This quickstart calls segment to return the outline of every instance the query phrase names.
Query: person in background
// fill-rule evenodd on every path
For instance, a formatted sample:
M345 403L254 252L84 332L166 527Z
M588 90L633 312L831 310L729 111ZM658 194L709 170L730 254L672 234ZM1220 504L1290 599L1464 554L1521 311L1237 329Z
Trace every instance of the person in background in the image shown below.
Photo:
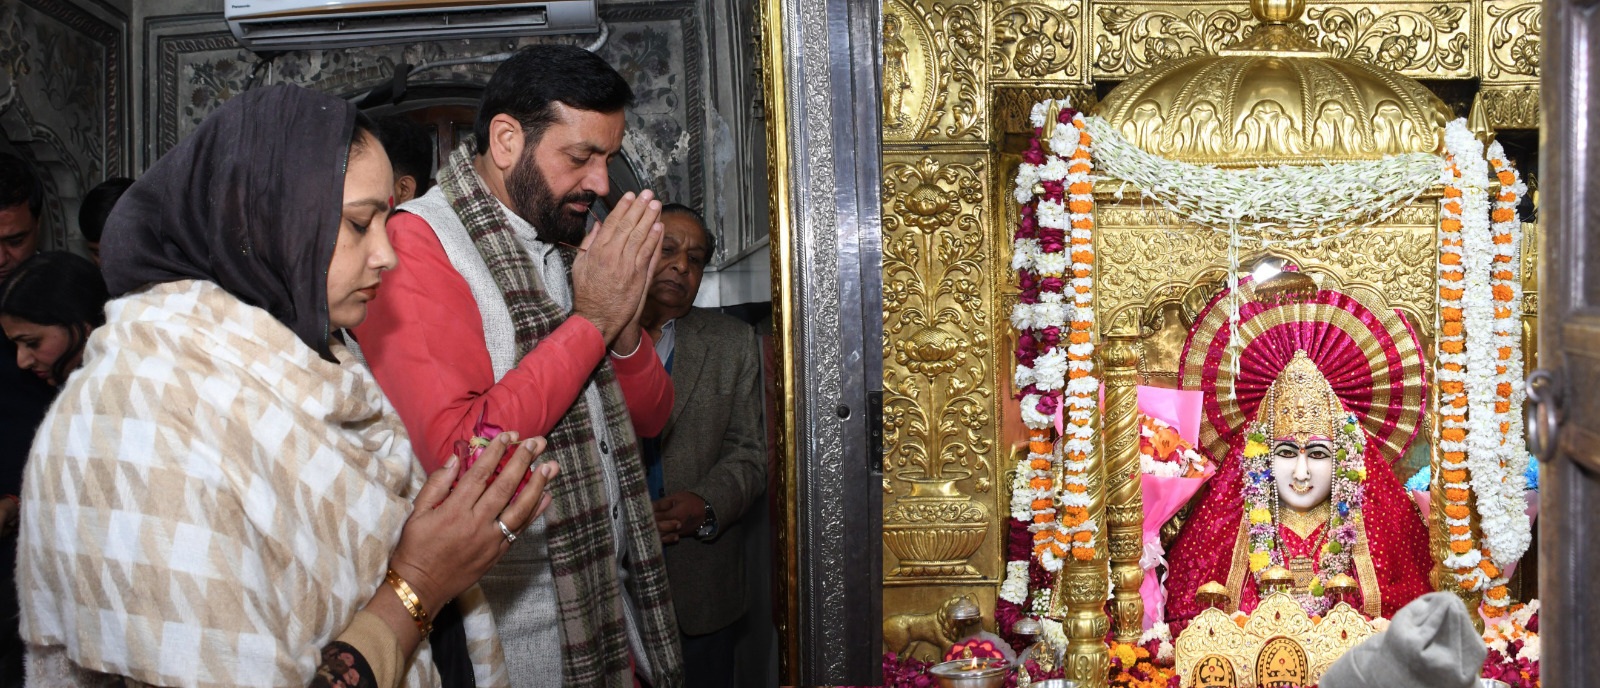
M30 685L505 686L504 659L477 579L513 547L514 535L549 505L543 487L558 471L548 462L530 471L543 441L518 442L514 427L492 439L469 469L463 456L425 479L400 421L367 370L350 355L337 333L359 323L395 260L385 230L393 179L388 159L353 104L289 84L241 92L216 110L129 189L110 216L103 243L105 280L115 298L42 425L24 473L16 576Z
M7 279L0 283L0 329L16 349L15 365L54 387L59 387L80 364L84 343L91 331L104 323L104 307L109 295L97 266L86 258L67 252L40 252L22 263ZM18 504L27 447L18 455L0 462L0 649L0 656L19 655L23 649L16 622L19 611L14 582ZM28 427L24 438L30 444L34 428ZM11 672L12 678L20 678L19 672Z
M363 354L409 430L424 465L437 465L481 423L548 435L565 479L548 514L523 535L534 547L515 549L483 583L505 643L510 673L518 686L617 687L640 681L655 688L674 688L682 682L680 649L664 564L636 438L658 434L673 406L670 380L638 323L661 240L660 205L649 192L625 195L602 223L589 230L590 206L610 191L607 162L620 152L632 90L619 73L597 56L577 46L535 45L521 49L500 65L486 86L473 137L459 146L438 174L438 186L397 213L389 225L399 263L367 322L354 330Z
M0 153L0 280L4 280L23 262L37 252L40 241L40 214L43 210L44 192L42 183L30 165L16 156Z
M393 115L376 119L376 134L389 155L395 179L394 195L396 206L423 195L431 188L435 146L426 128L420 124L403 115Z
M702 688L732 688L735 684L735 651L745 610L745 558L740 520L764 492L767 472L760 361L753 329L737 318L694 306L708 261L715 252L715 239L697 212L677 203L662 206L663 241L641 321L672 378L675 391L674 411L658 438L641 439L660 533L683 647L686 685Z
M9 338L0 337L0 473L19 478L36 430L55 394L52 386L32 373L17 366L17 349ZM4 281L22 263L35 255L39 244L39 219L44 200L43 184L25 161L12 155L0 153L0 281ZM0 687L20 686L23 682L23 647L15 633L0 632ZM0 596L0 613L7 619L14 619L17 612L14 593ZM0 502L0 509L14 514L17 506L13 499ZM19 487L13 483L0 486L8 494L15 494ZM8 560L1 564L9 573L13 568ZM5 552L14 552L14 548L6 547Z
M16 365L55 387L60 387L71 372L79 367L85 343L90 332L105 322L104 307L109 298L106 285L96 264L82 257L63 250L36 253L0 285L0 328L16 348ZM0 481L0 490L6 489L4 482Z
M106 221L117 201L133 183L132 179L124 177L112 177L93 188L85 196L79 208L79 232L84 236L88 250L96 264L100 263L99 244Z

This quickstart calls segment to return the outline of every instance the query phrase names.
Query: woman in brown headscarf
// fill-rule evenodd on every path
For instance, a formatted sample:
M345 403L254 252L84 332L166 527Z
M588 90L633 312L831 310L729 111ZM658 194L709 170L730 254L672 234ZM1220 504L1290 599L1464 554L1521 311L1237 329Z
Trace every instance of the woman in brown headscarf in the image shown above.
M494 480L495 467L517 438L502 434L469 471L454 461L425 481L400 422L367 370L355 361L334 333L359 323L394 257L384 231L392 184L387 156L351 104L289 85L245 93L226 104L128 190L108 222L101 251L110 292L106 324L88 340L81 370L69 379L38 434L24 479L18 582L31 683L84 684L115 676L155 685L450 685L460 679L487 686L506 683L499 644L474 583L548 503L543 486L557 471L547 462L515 497L516 480ZM514 446L503 471L526 473L544 444L536 440ZM454 620L454 634L428 633L442 612Z

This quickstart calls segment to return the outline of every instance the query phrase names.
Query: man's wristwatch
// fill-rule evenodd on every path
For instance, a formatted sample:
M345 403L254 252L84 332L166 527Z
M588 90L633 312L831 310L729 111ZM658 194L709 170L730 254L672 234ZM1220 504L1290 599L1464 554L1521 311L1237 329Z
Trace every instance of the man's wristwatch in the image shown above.
M715 537L718 531L718 525L714 511L709 501L706 501L704 507L704 518L701 525L695 534L695 539L703 541L709 540Z

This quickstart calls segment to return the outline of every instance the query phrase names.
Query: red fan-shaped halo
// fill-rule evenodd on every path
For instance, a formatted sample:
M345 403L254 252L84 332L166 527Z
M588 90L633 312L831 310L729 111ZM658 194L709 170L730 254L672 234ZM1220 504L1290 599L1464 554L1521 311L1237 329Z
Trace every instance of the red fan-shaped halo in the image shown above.
M1346 409L1356 414L1391 464L1406 452L1420 425L1428 394L1424 360L1415 333L1398 313L1337 291L1323 289L1308 297L1279 302L1254 300L1253 285L1248 280L1240 285L1238 335L1242 343L1238 380L1233 379L1229 321L1231 293L1225 289L1202 312L1185 343L1180 376L1186 389L1200 389L1204 394L1201 445L1218 463L1225 461L1232 443L1254 416L1268 388L1297 350L1305 350L1333 387Z

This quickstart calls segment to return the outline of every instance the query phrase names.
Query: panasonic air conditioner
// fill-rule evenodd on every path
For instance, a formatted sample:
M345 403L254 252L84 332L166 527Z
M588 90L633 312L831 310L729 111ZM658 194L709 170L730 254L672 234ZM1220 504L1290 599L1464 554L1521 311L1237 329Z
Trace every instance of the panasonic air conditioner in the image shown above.
M341 48L384 44L471 38L523 36L541 34L594 33L601 28L594 0L551 0L544 2L508 0L226 0L225 17L231 31L243 46L254 51Z

